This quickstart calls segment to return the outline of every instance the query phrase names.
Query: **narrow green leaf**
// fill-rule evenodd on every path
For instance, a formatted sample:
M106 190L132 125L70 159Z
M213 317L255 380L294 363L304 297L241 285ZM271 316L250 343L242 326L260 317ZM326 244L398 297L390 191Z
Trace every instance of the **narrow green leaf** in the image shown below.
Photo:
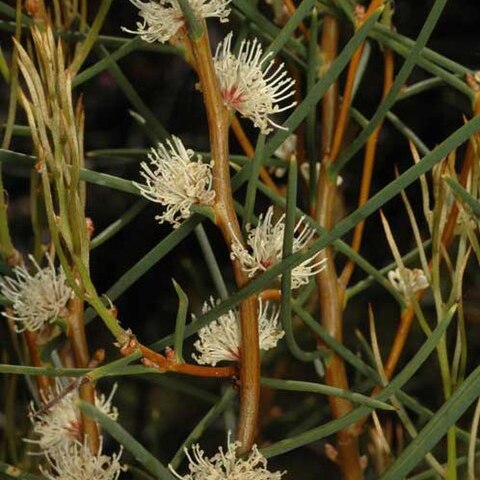
M80 168L80 179L90 183L137 195L141 195L139 191L130 180L123 179L115 176L91 170L84 168ZM30 168L34 166L36 161L36 157L4 149L0 149L0 161L7 163L20 164Z
M353 36L346 45L328 70L309 92L301 103L283 124L289 130L278 130L267 144L265 148L265 156L271 156L279 146L283 143L290 133L296 129L307 116L311 109L316 107L316 105L330 86L338 77L346 66L357 49L365 39L381 13L376 11Z
M136 91L115 61L111 58L110 54L106 48L100 45L99 51L103 58L107 61L109 70L118 86L120 87L125 95L132 105L142 117L145 120L148 132L152 132L149 139L154 143L161 141L169 137L168 133L163 126L140 97Z
M96 368L94 370L90 371L88 375L91 380L97 380L103 377L109 376L113 372L119 373L124 372L130 363L141 358L141 354L136 352L124 357L118 359Z
M246 0L232 0L232 4L236 7L252 22L257 25L260 31L274 39L279 35L281 30L260 13L253 3L253 2ZM306 49L300 42L290 39L287 43L287 48L293 51L297 55L306 59Z
M331 435L347 427L370 413L372 409L370 407L362 406L356 408L349 413L340 418L290 438L287 438L265 448L261 451L267 458L282 454ZM438 343L444 334L454 314L452 314L437 325L432 334L402 370L379 394L375 399L384 401L397 392L417 371L435 349ZM402 475L389 478L401 479ZM480 390L480 381L476 387ZM478 369L480 375L480 366Z
M475 198L457 182L452 178L448 176L443 177L444 180L452 190L454 194L457 198L463 205L467 206L467 210L470 209L478 217L480 217L480 202Z
M16 9L13 7L7 4L3 1L1 1L0 4L0 12L13 20L15 20L16 16ZM24 14L23 13L21 18L22 22L22 26L28 26L32 25L33 22L31 18Z
M265 52L263 58L265 58L269 55L275 56L292 38L295 31L306 16L310 13L316 2L316 0L303 0L297 7L295 12L277 35L275 36L273 41Z
M142 42L141 36L136 36L123 44L115 51L109 54L109 56L88 67L76 75L72 83L73 88L77 87L107 69L110 61L117 61L137 49Z
M433 62L457 74L462 77L469 73L472 73L470 69L431 49L423 47L421 53L424 58ZM396 31L393 31L383 24L379 23L374 27L374 32L381 34L383 38L389 38L400 44L402 44L411 49L415 46L416 41L403 35Z
M261 380L261 384L267 387L280 390L315 393L347 399L354 403L367 406L375 409L392 410L396 409L391 405L373 398L357 393L335 387L329 386L324 384L309 382L289 380L284 380L262 377Z
M88 373L91 369L75 368L64 368L42 367L36 367L20 365L16 365L0 364L0 373L5 374L14 374L32 376L40 376L38 375L53 377L77 377L82 376Z
M376 379L377 375L375 371L342 343L333 338L309 313L298 305L296 301L292 300L292 309L300 318L327 346L351 365L359 372L368 377Z
M309 206L313 207L315 201L316 191L317 169L318 156L317 149L317 108L311 109L306 118L306 148L309 167L309 181L308 190ZM313 9L309 33L310 35L308 48L308 52L306 80L306 85L308 95L314 87L320 62L319 58L318 35L318 18L317 9Z
M339 174L344 165L355 155L365 143L368 138L383 119L392 106L411 72L415 66L420 56L421 51L425 46L446 4L447 0L436 0L430 11L428 16L409 54L396 77L394 82L389 92L378 108L368 124L357 137L350 146L343 151L333 166L330 174L334 177Z
M90 251L101 245L110 239L136 218L138 214L142 212L149 203L146 199L142 198L137 201L124 213L101 232L97 235L95 235L90 244Z
M434 88L438 87L445 86L445 82L441 78L433 77L425 80L419 81L404 88L400 93L397 98L397 102L411 97L417 95Z
M192 41L198 41L205 32L205 26L197 18L194 11L191 6L188 0L178 0L178 3L181 9L187 27L188 35Z
M265 134L260 134L257 141L255 151L254 157L252 161L251 173L250 174L247 186L247 190L245 200L243 222L243 229L246 233L246 226L252 223L251 218L252 220L256 196L259 172L262 166L264 146L265 146Z
M220 268L214 253L209 239L202 224L199 224L195 229L195 234L201 249L211 277L218 294L221 299L225 299L228 298L228 291Z
M294 337L291 312L292 308L291 290L292 282L292 271L289 269L283 272L281 280L281 304L280 311L282 326L285 332L285 336L288 348L294 357L301 361L309 362L320 356L323 352L319 349L312 352L306 352L299 347ZM296 160L291 160L289 168L285 224L283 241L282 256L283 259L291 255L293 246L296 218L295 220L298 174Z
M131 268L124 274L107 290L106 295L113 302L147 272L178 244L190 234L193 230L201 221L201 216L193 216L184 222L179 228L175 230L162 240ZM96 316L96 312L90 306L85 313L85 323L89 323Z
M480 395L480 367L477 367L464 381L453 394L451 398L444 403L429 422L418 434L400 455L391 467L379 478L382 480L396 480L403 477L408 474L439 441L446 433L449 428L456 423L459 418Z
M178 307L176 320L175 327L175 331L174 350L178 361L184 364L183 355L183 344L185 327L189 302L188 297L177 282L173 278L172 280L173 284L177 294L179 303Z
M79 400L78 405L80 409L99 423L101 427L105 430L120 444L135 457L138 462L142 464L145 469L157 478L164 480L174 480L172 473L156 458L149 452L118 423L90 404Z
M72 72L76 74L86 59L95 43L98 38L99 32L102 27L113 0L102 0L95 12L96 14L93 23L86 36L84 41L79 46L75 53L73 61L69 67Z
M170 463L174 469L178 468L185 455L185 449L189 448L200 439L207 429L223 412L228 406L234 398L236 394L235 390L229 387L218 401L207 413L194 428L179 448Z

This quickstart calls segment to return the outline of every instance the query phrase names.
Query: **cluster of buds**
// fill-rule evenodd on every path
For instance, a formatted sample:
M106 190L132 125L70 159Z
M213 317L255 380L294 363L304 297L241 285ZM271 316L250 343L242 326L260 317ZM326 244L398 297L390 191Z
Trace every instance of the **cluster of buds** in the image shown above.
M429 282L423 270L418 268L412 269L405 268L401 269L397 267L397 268L388 272L388 278L393 287L407 297L409 291L413 293L426 289L429 285Z

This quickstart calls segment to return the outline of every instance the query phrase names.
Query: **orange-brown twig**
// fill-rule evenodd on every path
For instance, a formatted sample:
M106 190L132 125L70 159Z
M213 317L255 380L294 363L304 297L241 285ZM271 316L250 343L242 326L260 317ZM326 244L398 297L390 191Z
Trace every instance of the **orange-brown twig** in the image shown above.
M68 307L69 313L67 319L67 335L71 344L77 368L83 368L88 366L90 362L90 357L85 332L83 315L84 313L84 300L75 295L70 301ZM98 427L95 421L90 417L82 412L82 422L84 435L87 437L88 444L93 454L98 451L100 444ZM79 387L79 396L82 400L95 406L95 388L93 383L85 383Z
M40 356L38 349L37 340L37 333L26 330L24 333L25 338L30 357L30 361L33 366L39 367L43 367ZM51 386L49 378L43 375L39 375L35 377L35 378L40 394L44 393L46 395L49 393Z
M215 202L215 208L217 224L221 231L225 242L229 248L233 241L243 238L235 211L230 179L229 164L228 132L229 128L229 114L223 103L214 68L208 36L204 24L204 31L199 38L191 41L192 49L203 94L209 128L210 144L212 156L215 160L213 168L213 184L216 195ZM253 447L258 421L260 394L260 359L257 308L257 300L254 295L244 300L240 306L241 346L240 344L240 407L237 437L241 444L240 452L248 452ZM235 279L238 287L242 287L249 281L238 260L232 260Z
M292 0L283 0L283 2L290 16L294 15L296 11L296 7ZM310 37L308 29L306 27L302 21L299 25L299 29L307 41Z
M163 372L173 372L181 374L201 377L232 378L238 376L238 370L235 366L223 367L209 367L178 362L173 350L168 350L166 355L162 355L152 350L140 343L134 335L129 332L129 338L125 344L121 346L120 351L122 355L127 356L139 350L142 355L142 363L149 367L155 368Z
M382 126L381 122L371 134L367 142L364 157L364 162L358 204L359 208L365 204L369 197L374 164L377 150L378 140ZM383 100L390 90L393 82L394 68L394 58L392 50L386 50L384 53L384 80L382 98ZM355 226L352 243L352 248L355 252L359 251L362 239L365 224L364 220ZM354 260L349 260L345 266L339 278L341 284L344 290L349 282L355 266Z
M364 41L358 48L354 54L349 64L344 90L342 103L340 109L337 122L335 127L335 131L331 153L331 157L334 162L340 152L349 117L349 112L351 104L354 84L364 47ZM383 0L372 0L365 14L360 21L357 21L357 29L379 8L384 4Z
M333 256L333 251L331 247L327 247L318 254L326 261L326 268L317 275L317 281L321 316L320 321L329 334L339 342L343 342L343 322L337 277ZM337 463L344 479L353 480L359 480L364 476L359 453L358 437L355 431L351 429L345 429L337 432ZM322 162L324 168L328 168L336 159L332 154L332 144L335 140L336 134L334 127L337 117L338 94L335 87L328 90L322 101L322 117L324 121L322 125ZM333 221L334 202L337 194L336 180L332 180L326 175L320 175L317 186L316 215L317 222L327 230L332 227ZM325 380L328 385L348 390L349 386L344 361L339 355L333 354L325 364ZM338 27L337 20L332 17L326 17L322 39L322 52L327 61L332 62L336 55L338 47ZM329 396L329 402L333 417L339 418L349 413L353 409L350 401L333 396Z

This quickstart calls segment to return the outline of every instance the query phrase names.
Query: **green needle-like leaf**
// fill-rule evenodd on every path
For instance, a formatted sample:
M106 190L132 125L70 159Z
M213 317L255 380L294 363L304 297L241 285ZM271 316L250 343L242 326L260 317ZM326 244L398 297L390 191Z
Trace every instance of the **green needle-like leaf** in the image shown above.
M90 404L79 400L78 404L80 409L99 423L102 428L106 431L120 444L135 457L136 460L149 472L157 478L164 480L175 480L170 471L155 457L147 450L135 439L117 422L112 419Z

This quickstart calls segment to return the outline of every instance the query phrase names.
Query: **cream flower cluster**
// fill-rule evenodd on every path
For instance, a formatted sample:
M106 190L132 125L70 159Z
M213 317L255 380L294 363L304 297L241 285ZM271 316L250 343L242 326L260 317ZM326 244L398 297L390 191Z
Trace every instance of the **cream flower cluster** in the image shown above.
M180 221L187 218L191 215L190 208L193 204L210 205L214 202L215 194L212 185L212 171L213 161L207 164L202 162L201 156L197 155L196 161L192 160L195 154L192 150L186 148L178 137L172 137L172 141L167 140L166 144L159 143L156 149L152 148L151 152L148 157L151 163L141 162L141 174L146 181L146 185L134 183L144 197L154 202L159 203L166 208L164 213L155 217L160 223L167 221L177 228L181 225Z
M67 447L63 446L51 453L46 455L49 465L48 470L41 468L42 474L50 480L117 480L121 472L127 469L119 463L123 448L119 452L110 456L103 454L103 439L101 436L100 441L100 447L97 453L92 453L86 442L82 443L76 442Z
M36 439L24 439L29 443L37 444L42 452L48 460L49 468L42 471L43 475L52 480L116 480L124 469L119 462L122 450L112 456L102 455L102 437L100 437L101 444L98 452L93 454L88 446L88 440L84 435L81 416L76 404L79 397L76 389L64 395L61 382L57 381L55 393L43 398L44 408L37 413L32 409L31 416ZM116 385L107 398L103 394L96 396L95 406L103 413L115 421L119 415L116 408L112 406L112 398L116 389Z
M393 287L404 295L408 295L409 290L413 293L426 289L429 285L429 282L423 270L418 268L412 269L404 268L403 271L397 267L397 268L388 272L388 278Z
M181 476L169 465L170 469L177 479L182 480L279 480L287 472L270 472L267 468L267 461L263 455L259 452L257 446L254 445L249 455L245 457L238 458L236 452L241 442L230 442L230 432L229 431L226 453L221 446L219 452L210 458L206 458L204 452L198 444L192 445L192 455L185 448L185 452L189 462L189 474Z
M260 272L265 271L277 263L282 259L285 224L285 215L283 214L276 223L273 223L274 208L270 206L265 216L260 215L257 227L248 228L247 244L251 251L247 250L237 239L231 245L231 259L238 259L244 271L251 277ZM318 273L324 268L324 260L319 260L314 255L292 269L292 289L296 289L309 282L309 277ZM293 253L299 252L308 246L314 235L314 230L305 225L302 219L297 222L294 231L294 237L292 249Z
M46 408L37 413L32 409L31 414L33 426L33 431L38 438L33 440L27 439L28 442L38 444L41 450L45 453L54 451L66 443L71 443L82 440L83 432L81 416L76 404L79 398L77 388L62 397L63 389L61 383L57 381L56 386L56 394L43 399L43 404L48 405L52 402L51 408ZM118 416L118 412L116 408L112 406L112 399L116 389L116 384L107 398L104 394L96 395L95 407L115 421Z
M12 303L12 314L2 311L3 315L17 323L16 331L21 332L26 330L33 331L41 329L46 323L54 321L58 317L66 315L66 306L73 291L67 284L65 275L61 267L56 270L51 258L46 254L47 264L46 268L41 268L32 255L28 256L36 271L32 276L24 265L13 268L14 277L6 277L0 278L0 293Z
M233 33L229 33L225 39L218 45L214 59L214 65L224 103L229 109L237 111L245 117L251 120L262 133L267 134L275 127L285 129L273 121L269 116L287 110L296 105L295 100L281 107L280 103L294 95L293 85L295 81L289 77L283 63L275 68L275 63L270 54L264 55L262 47L257 39L242 41L238 55L231 53Z
M238 361L240 356L240 346L241 340L239 322L239 312L231 310L198 331L199 338L193 345L201 355L192 354L192 357L200 364L208 364L214 366L221 361ZM259 345L260 349L266 351L275 347L280 339L284 336L284 332L279 325L279 310L273 306L268 302L263 303L261 299L259 301L258 319L259 329ZM205 302L201 313L206 313L216 304L212 297L209 303Z
M184 26L184 20L181 8L177 0L150 0L145 2L138 0L129 0L133 5L139 9L139 16L144 20L136 23L137 30L132 30L122 27L123 31L140 35L143 40L150 43L157 42L166 42L177 33L180 28ZM190 6L198 18L218 17L221 22L227 22L230 11L228 7L230 0L189 0Z

